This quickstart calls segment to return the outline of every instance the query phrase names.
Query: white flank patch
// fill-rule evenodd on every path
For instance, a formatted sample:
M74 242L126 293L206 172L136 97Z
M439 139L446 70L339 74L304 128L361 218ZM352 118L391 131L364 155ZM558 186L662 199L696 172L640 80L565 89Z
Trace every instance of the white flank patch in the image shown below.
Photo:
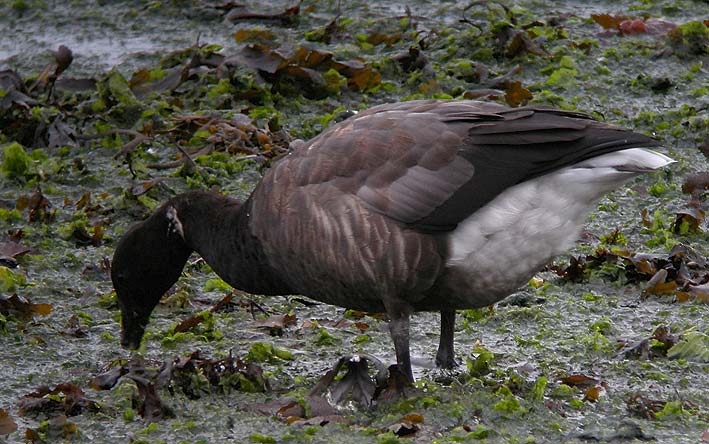
M488 299L491 304L513 291L526 281L553 257L566 251L575 242L587 214L602 196L643 171L658 169L674 161L668 157L643 148L634 148L599 156L517 185L504 191L491 202L464 220L449 237L449 253L448 266L463 269L471 288L471 297Z

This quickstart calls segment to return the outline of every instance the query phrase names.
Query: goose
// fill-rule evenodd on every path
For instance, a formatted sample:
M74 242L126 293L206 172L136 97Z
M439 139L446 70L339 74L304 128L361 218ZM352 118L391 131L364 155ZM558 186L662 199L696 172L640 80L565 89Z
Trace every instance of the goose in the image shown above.
M226 283L248 293L264 295L302 295L325 303L356 310L387 313L398 367L410 381L414 381L409 350L410 315L420 311L439 311L441 316L440 341L434 362L442 369L456 366L453 342L456 310L488 306L512 294L555 256L565 252L576 240L586 217L602 196L633 177L662 168L674 160L647 148L660 145L653 138L596 120L586 114L537 106L511 108L491 102L424 100L378 105L340 122L309 141L293 143L288 153L275 161L245 202L212 192L194 191L172 197L145 220L131 227L119 241L112 260L111 275L121 313L121 345L132 350L139 347L151 314L161 297L178 279L189 256L196 251Z

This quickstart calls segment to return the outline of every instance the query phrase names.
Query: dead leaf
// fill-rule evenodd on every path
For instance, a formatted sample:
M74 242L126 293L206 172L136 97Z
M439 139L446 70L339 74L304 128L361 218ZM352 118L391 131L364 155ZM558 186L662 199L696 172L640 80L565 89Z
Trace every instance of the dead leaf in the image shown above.
M304 94L308 97L325 97L327 94L327 83L321 73L314 69L289 65L279 72L282 74L291 79L296 80L302 85Z
M207 318L201 313L197 313L182 321L174 328L174 332L185 332L189 331L195 327L203 322ZM213 313L221 310L225 307L231 303L235 293L230 293L225 295L222 299L212 306L208 311Z
M582 374L574 374L560 378L560 380L563 384L574 387L593 387L602 384L602 382L600 379L589 376Z
M621 35L643 34L647 33L647 28L643 19L635 18L631 19L624 20L618 23L617 29L619 30Z
M120 361L112 363L111 368L105 372L98 375L91 379L88 385L95 390L108 390L115 386L119 379L129 371L129 370L125 362ZM114 365L119 364L121 365Z
M271 48L264 44L251 44L244 47L238 52L228 57L224 61L225 66L241 66L254 70L261 76L278 87L282 81L287 85L287 80L298 82L300 93L304 88L306 95L317 96L328 93L327 84L322 74L332 68L348 79L348 85L351 89L360 90L367 90L381 83L381 74L370 65L358 60L335 61L332 53L309 47L303 46L298 47L293 50Z
M129 86L132 90L135 86L149 82L151 76L150 71L146 68L142 68L134 71L129 82Z
M404 416L403 419L405 421L416 424L419 424L424 422L424 417L422 414L415 412L411 412Z
M333 327L339 329L346 329L353 325L353 322L347 319L343 318L342 318L338 320L333 324L332 325Z
M209 382L211 387L224 391L233 389L251 392L270 392L270 384L263 374L262 368L254 363L248 363L237 357L230 356L223 359L214 360L202 357L198 351L184 358L173 360L166 375L160 376L164 379L170 381L170 386L174 385L180 388L185 395L195 400L202 396L203 387L195 385L195 374L203 375Z
M245 46L237 53L228 57L224 61L225 64L229 64L235 66L244 66L255 70L259 70L270 74L274 74L288 64L288 59L279 52L268 47L262 44L251 44Z
M624 273L624 278L631 282L640 282L648 280L642 293L643 298L652 295L667 295L674 296L676 301L690 300L691 288L709 281L709 261L688 246L681 244L676 244L667 255L639 253L616 249L612 251L604 247L600 247L592 254L582 257L572 257L569 266L565 268L558 265L549 266L548 269L567 279L577 276L582 279L589 270L600 269L607 264L616 265L619 273ZM701 213L689 212L686 212L701 217ZM617 279L618 275L612 274L611 279Z
M669 258L668 258L672 263L679 262L685 263L691 268L706 271L709 266L709 261L690 246L679 243L670 249Z
M506 55L509 58L513 58L518 55L525 53L529 53L547 58L549 55L543 48L531 39L527 32L521 31L517 31L507 44Z
M98 246L102 244L105 230L103 225L102 223L98 223L93 226L93 232L91 238L91 244L94 246Z
M656 347L665 352L677 343L680 338L676 335L671 334L670 329L666 326L660 324L653 332L651 339L656 341L662 346Z
M206 318L203 313L197 313L181 321L178 325L174 327L173 332L178 333L182 333L187 332L191 330L200 324L205 321Z
M19 412L21 416L43 414L52 416L57 413L61 413L68 416L75 416L80 414L87 409L98 409L96 402L87 398L82 390L74 384L70 383L58 384L53 390L45 386L41 386L37 391L30 393L19 399L18 404Z
M676 218L672 225L672 230L679 235L682 231L685 224L688 230L693 233L699 232L706 216L706 212L698 208L688 207L676 212Z
M642 223L645 228L652 228L654 224L653 220L649 217L649 214L646 208L642 208L641 213Z
M25 207L29 210L28 219L31 222L36 222L49 223L55 218L55 211L51 211L52 206L50 202L42 193L40 188L38 187L30 197L23 201L19 197L17 205L18 209L22 210L21 207Z
M66 146L76 146L76 134L73 128L65 123L63 115L58 115L47 129L47 147L50 149Z
M161 177L157 177L152 179L139 182L131 186L130 190L131 195L136 196L140 196L146 193L156 186L164 182L165 178Z
M392 59L398 62L404 71L405 72L411 72L422 69L429 63L422 50L416 46L412 46L405 52L394 55Z
M236 293L232 292L226 295L210 308L210 311L214 313L223 312L227 312L235 310L235 303L232 301Z
M22 109L28 110L35 106L41 104L36 100L25 94L19 91L15 90L9 90L0 100L0 110L4 113L11 109L15 107L24 108Z
M187 66L179 66L167 70L166 75L159 80L149 81L149 73L146 79L144 72L140 71L135 73L130 82L130 88L138 99L142 99L151 93L155 93L159 94L176 90L189 76L189 70Z
M352 89L359 90L366 90L380 84L382 79L381 74L370 65L358 60L352 60L344 61L332 60L332 67L338 71L341 74L348 78L348 84Z
M135 382L140 396L139 401L138 413L146 422L151 423L167 418L173 418L175 415L171 408L164 404L157 394L154 383L139 377L132 376L129 372L126 376Z
M16 423L9 414L7 410L0 409L0 435L7 435L12 433L17 430L17 425Z
M126 157L126 158L140 146L144 142L148 142L152 138L136 131L132 130L115 130L114 132L117 134L125 134L133 136L132 140L129 141L123 145L118 153L113 156L114 159L118 159L122 157Z
M687 176L682 186L682 192L686 194L693 194L697 192L704 191L709 189L709 171L700 171L702 172L693 173ZM708 145L707 146L707 151L704 156L709 156L709 142L705 141Z
M586 259L582 257L570 256L569 265L565 267L554 265L549 266L549 269L558 275L572 282L581 282L586 276L585 272L586 270Z
M658 272L657 267L655 262L658 257L650 255L642 254L632 254L626 258L631 262L638 272L650 277L654 276Z
M339 20L340 16L338 15L325 26L317 28L309 32L305 35L306 40L310 41L314 41L329 44L334 36L344 28L340 24Z
M35 304L30 302L29 300L15 294L8 296L0 293L0 313L7 315L12 315L21 319L30 319L35 314L46 316L52 311L52 304Z
M333 54L330 52L302 46L297 48L293 55L289 57L289 67L294 65L300 67L313 69L328 66L333 59Z
M584 400L592 402L597 402L601 396L606 396L606 389L601 385L597 385L590 387L585 391L584 396Z
M591 18L605 29L618 29L618 26L624 21L628 20L628 16L620 15L614 16L607 13L603 13L599 14L591 14Z
M405 421L398 422L387 427L387 429L395 435L399 437L411 437L419 430L419 426L417 424L403 420Z
M510 82L506 89L506 92L504 97L507 104L513 107L517 107L521 105L525 105L528 101L532 99L533 97L532 93L527 89L523 87L521 81L514 81Z
M354 325L362 334L370 328L369 324L362 322L354 322Z
M694 298L702 303L709 304L709 284L698 285L689 287L689 294Z
M637 358L643 360L648 360L667 356L667 351L678 342L679 337L670 333L670 329L662 324L655 329L650 337L642 340L631 343L625 343L619 353L619 355L625 358Z
M366 42L370 44L375 46L384 43L387 47L391 46L401 40L401 34L397 33L387 34L375 31L373 31L367 35Z
M0 241L0 264L9 268L14 268L18 266L17 258L18 258L32 251L32 249L12 240L8 240L6 241Z
M646 287L643 290L643 295L653 295L672 294L678 288L678 284L673 280L666 282L668 271L665 269L660 269L655 274L647 283Z
M88 327L80 324L79 316L73 315L69 318L67 328L60 331L60 334L77 338L83 338L88 336L89 331Z
M274 34L268 30L264 29L240 29L236 31L234 37L236 42L241 43L247 41L254 41L260 43L272 42L275 38Z
M626 401L627 410L634 416L646 419L654 419L656 413L662 410L667 402L661 400L651 399L639 393L633 393Z
M283 334L283 330L288 326L292 326L296 324L296 316L293 314L286 314L282 315L272 315L265 319L255 322L256 327L268 329L271 336L280 336Z
M318 328L320 327L319 323L315 320L311 319L307 319L302 322L300 329L309 329Z
M680 303L683 303L691 300L692 299L689 293L684 291L678 291L675 295L675 300Z
M653 35L664 35L678 27L676 24L665 20L650 18L646 20L642 18L634 17L630 17L623 15L597 14L591 14L593 20L605 29L609 31L616 31L620 35L646 34Z
M485 82L483 86L484 88L499 89L506 89L510 82L513 82L514 77L521 72L521 66L518 64L513 67L506 73L500 76L498 76Z
M291 402L285 405L278 409L277 415L285 418L304 417L305 415L305 409L299 404L295 401L291 401Z
M77 201L75 205L76 210L80 210L86 207L89 207L91 203L91 196L90 192L85 192Z
M14 70L2 70L0 73L0 89L4 91L4 95L0 99L0 112L4 113L13 108L18 107L27 110L34 106L39 105L39 102L29 96L22 79Z
M24 435L26 443L33 444L43 444L43 439L39 432L35 429L27 428Z
M79 246L86 246L90 245L97 246L102 245L104 229L102 225L99 223L91 227L91 234L85 226L75 226L73 230L69 235L69 239L73 240Z

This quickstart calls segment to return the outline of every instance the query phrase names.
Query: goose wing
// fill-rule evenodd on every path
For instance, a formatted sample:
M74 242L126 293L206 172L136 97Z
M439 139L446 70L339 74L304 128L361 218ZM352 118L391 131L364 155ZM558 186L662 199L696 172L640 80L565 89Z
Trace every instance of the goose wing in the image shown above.
M658 144L653 138L597 121L585 114L537 107L507 108L497 104L473 101L414 101L375 107L336 126L294 150L290 171L300 186L328 184L357 197L370 209L393 219L408 227L427 232L448 231L509 187L560 168L606 153L628 148L654 146Z

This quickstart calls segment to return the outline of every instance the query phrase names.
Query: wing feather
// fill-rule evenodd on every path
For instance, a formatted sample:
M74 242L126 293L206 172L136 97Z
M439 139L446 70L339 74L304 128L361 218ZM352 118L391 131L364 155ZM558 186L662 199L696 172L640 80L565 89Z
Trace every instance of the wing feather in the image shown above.
M509 187L554 170L606 153L627 148L656 146L657 142L652 138L597 121L584 114L538 107L508 108L497 104L473 101L413 101L375 107L347 120L293 150L292 171L300 185L316 186L320 183L357 196L365 207L394 219L411 228L429 232L452 230L464 219Z

